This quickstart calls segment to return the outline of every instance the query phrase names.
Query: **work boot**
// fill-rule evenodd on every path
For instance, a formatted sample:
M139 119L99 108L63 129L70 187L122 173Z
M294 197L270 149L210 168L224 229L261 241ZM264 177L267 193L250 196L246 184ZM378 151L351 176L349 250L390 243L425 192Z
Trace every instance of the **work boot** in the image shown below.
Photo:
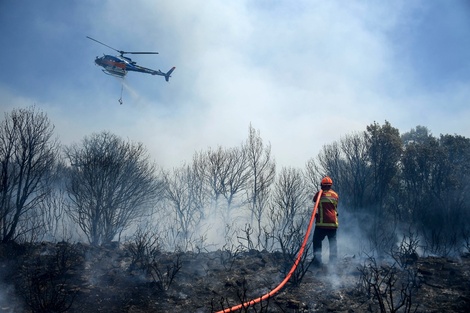
M322 262L320 258L316 257L314 257L314 259L312 261L312 266L315 268L321 268L322 266Z

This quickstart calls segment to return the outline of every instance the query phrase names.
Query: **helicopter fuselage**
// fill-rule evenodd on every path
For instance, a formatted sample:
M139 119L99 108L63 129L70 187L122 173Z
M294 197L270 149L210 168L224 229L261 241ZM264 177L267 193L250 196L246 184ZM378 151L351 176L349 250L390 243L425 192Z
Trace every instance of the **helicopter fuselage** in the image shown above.
M143 67L138 65L128 57L120 56L105 55L101 57L96 57L95 64L103 68L103 72L110 75L122 78L125 77L128 71L132 71L154 75L164 76L167 82L171 74L175 68L173 67L169 72L165 73L160 70L155 70Z
M133 71L146 73L151 74L156 71L148 69L135 65L135 62L129 59L124 57L120 57L109 55L105 55L102 57L98 57L95 59L95 63L103 68L103 71L107 74L120 77L124 77L128 71Z

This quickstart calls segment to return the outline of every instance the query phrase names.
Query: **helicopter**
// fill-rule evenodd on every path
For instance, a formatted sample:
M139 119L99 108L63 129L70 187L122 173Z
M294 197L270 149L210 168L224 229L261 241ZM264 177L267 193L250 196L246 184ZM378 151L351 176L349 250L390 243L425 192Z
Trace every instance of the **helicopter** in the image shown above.
M158 52L134 52L118 50L106 44L88 36L87 38L105 46L119 53L119 56L105 55L101 57L96 57L95 64L103 68L102 71L106 74L120 78L124 78L129 71L149 74L154 75L164 76L166 81L169 82L169 77L170 79L172 72L176 69L173 66L169 71L165 73L160 70L155 70L143 67L136 64L131 58L124 56L126 54L158 54Z

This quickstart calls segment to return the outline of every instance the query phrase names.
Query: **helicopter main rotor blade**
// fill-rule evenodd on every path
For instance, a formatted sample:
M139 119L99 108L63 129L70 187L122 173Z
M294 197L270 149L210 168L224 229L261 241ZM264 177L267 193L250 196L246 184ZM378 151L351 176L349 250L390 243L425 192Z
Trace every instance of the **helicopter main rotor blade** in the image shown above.
M119 53L120 53L121 57L124 54L158 54L158 52L128 52L120 50L118 50L106 44L88 36L86 36L87 38L105 46Z
M126 54L160 54L157 52L128 52L120 51L121 53Z
M86 36L87 38L103 45L111 49L116 51L117 52L122 53L123 51L118 50L106 44L88 36Z

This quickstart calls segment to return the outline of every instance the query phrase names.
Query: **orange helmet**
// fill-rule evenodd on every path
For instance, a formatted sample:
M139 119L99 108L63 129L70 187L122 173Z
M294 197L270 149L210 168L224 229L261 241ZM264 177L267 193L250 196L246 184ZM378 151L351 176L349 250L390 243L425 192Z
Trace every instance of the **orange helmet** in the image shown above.
M328 176L325 176L321 181L321 185L324 186L331 186L333 183L332 179Z

